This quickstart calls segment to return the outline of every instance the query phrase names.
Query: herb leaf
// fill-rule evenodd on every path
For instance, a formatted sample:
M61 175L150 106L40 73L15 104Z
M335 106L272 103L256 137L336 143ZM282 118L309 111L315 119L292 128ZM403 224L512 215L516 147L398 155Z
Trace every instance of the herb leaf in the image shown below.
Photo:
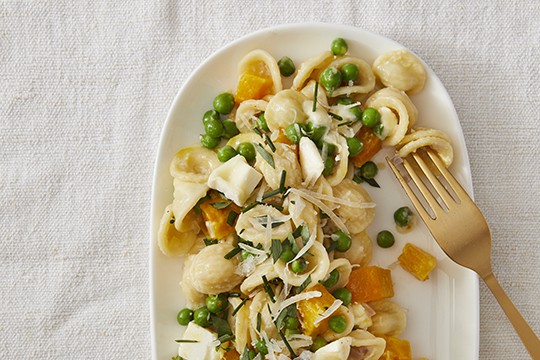
M197 343L200 341L198 340L181 339L178 339L176 340L175 341L175 342L180 343Z
M275 295L265 275L262 276L263 284L264 288L267 293L269 296L272 303L275 303Z
M238 213L234 211L230 211L227 218L227 221L226 221L229 226L234 226L234 224L239 214Z
M249 297L248 297L244 299L243 299L241 303L234 309L231 315L234 316L237 314L237 313L242 307L249 299Z
M282 251L282 244L280 240L278 239L272 239L271 250L271 252L274 263L276 263L279 258L280 258Z
M229 201L225 201L223 202L217 202L211 203L211 206L219 210L224 209L230 205L232 203Z
M364 178L365 183L366 182L373 187L381 188L380 187L380 186L375 179L368 179Z
M340 121L344 119L340 116L334 113L330 112L328 112L329 115L334 118Z
M269 136L266 134L263 135L265 141L270 148L272 152L275 152L276 150L276 148Z
M240 253L242 249L240 247L236 247L231 250L231 251L224 255L224 258L228 260L232 259L235 256Z
M244 213L250 210L259 204L258 200L253 202L244 207L241 211L243 213Z
M253 143L256 150L261 156L271 167L275 169L275 165L273 156L269 153L267 151L262 145Z
M205 238L204 237L203 241L206 247L207 246L213 245L218 243L218 240L217 239Z
M318 93L318 86L319 86L318 82L315 82L314 92L314 96L313 103L312 112L315 112L316 110Z
M307 288L308 285L312 282L311 275L309 275L303 283L297 288L296 289L296 293L298 294L300 293Z
M257 332L260 332L261 328L262 317L260 312L258 312L257 315L257 319L256 326Z
M286 178L287 173L285 169L283 169L281 174L279 190L280 188L283 192L285 190L285 186Z
M214 331L218 334L218 338L224 335L233 335L230 327L227 321L215 315L211 315L212 329L213 327Z

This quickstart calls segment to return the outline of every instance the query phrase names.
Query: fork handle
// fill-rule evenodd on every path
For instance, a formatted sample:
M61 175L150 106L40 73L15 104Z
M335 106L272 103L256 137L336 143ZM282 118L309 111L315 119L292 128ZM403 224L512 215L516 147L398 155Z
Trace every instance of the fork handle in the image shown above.
M491 272L482 278L497 300L520 337L525 347L533 360L540 360L540 340L517 309L499 283L492 272Z

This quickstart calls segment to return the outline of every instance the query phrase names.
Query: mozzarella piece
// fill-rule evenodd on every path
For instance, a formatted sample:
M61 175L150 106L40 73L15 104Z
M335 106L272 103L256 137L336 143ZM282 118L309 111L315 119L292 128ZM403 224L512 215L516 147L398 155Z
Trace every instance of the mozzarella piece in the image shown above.
M300 139L299 146L300 163L302 168L302 173L304 181L309 184L315 183L322 173L324 169L324 163L322 158L314 142L309 138L304 136Z
M190 321L183 336L183 339L188 340L194 340L199 342L190 342L180 343L178 353L180 356L187 360L220 360L221 356L215 349L213 342L217 340L217 334L202 327Z
M243 206L262 178L261 174L249 165L243 156L237 155L214 170L210 174L207 185L211 188L220 191L229 199L239 206Z
M351 337L343 337L343 338L336 340L321 348L316 351L311 359L312 360L347 360L349 355L352 341Z

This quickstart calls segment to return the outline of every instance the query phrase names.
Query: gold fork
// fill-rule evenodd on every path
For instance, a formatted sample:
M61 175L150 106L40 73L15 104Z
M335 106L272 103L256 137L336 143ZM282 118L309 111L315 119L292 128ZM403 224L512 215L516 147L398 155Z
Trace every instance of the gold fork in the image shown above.
M540 341L498 282L491 269L491 234L486 220L476 205L457 181L446 168L438 156L430 149L421 149L404 159L397 157L386 159L390 167L433 236L444 252L455 262L474 271L482 278L497 300L523 342L532 359L540 360ZM416 185L417 191L423 196L419 198L409 184L411 180ZM405 171L403 177L398 166Z

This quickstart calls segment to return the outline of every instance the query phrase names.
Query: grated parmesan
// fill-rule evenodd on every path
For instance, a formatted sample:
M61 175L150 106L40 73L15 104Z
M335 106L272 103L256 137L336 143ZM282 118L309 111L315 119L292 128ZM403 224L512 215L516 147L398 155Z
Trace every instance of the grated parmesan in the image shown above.
M319 291L310 291L308 292L304 292L297 295L291 297L282 302L279 308L277 313L273 316L274 320L278 317L283 310L289 306L303 300L308 300L312 298L321 297L322 293Z
M314 324L315 325L319 323L333 314L343 303L340 299L336 299L333 303L325 312L320 315L315 319Z

